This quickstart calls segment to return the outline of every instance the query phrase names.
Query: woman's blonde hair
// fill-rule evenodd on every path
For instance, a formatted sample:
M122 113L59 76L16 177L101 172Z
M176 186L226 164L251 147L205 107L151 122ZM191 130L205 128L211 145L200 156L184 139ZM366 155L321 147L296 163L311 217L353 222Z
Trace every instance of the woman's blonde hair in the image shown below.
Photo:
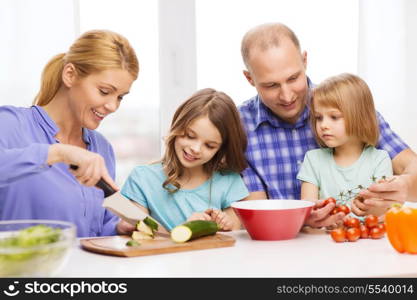
M178 136L184 136L187 128L193 120L206 115L220 133L222 139L222 143L219 149L212 159L203 165L204 171L211 176L215 171L224 172L230 171L241 173L246 167L245 151L247 146L247 139L236 106L230 97L224 93L213 89L207 88L198 91L182 104L175 112L171 125L169 134L165 140L166 146L166 150L162 162L167 179L163 184L164 188L171 192L175 192L181 187L177 180L183 173L183 167L176 154L175 149L175 141ZM168 186L173 184L174 188Z
M58 91L62 83L62 72L65 65L69 63L73 64L78 76L85 77L93 73L111 69L123 69L128 71L136 81L139 70L139 64L134 50L126 38L117 33L105 30L93 30L84 33L73 43L68 52L59 54L52 58L45 67L42 74L40 90L35 98L33 104L42 106L46 105L51 101Z
M331 77L325 80L314 89L312 97L310 117L313 131L318 142L321 146L326 147L323 141L319 138L316 127L315 108L318 105L335 108L341 111L345 122L346 134L349 136L354 136L367 145L376 146L379 138L379 129L376 112L372 95L368 85L359 77L352 74L345 73Z

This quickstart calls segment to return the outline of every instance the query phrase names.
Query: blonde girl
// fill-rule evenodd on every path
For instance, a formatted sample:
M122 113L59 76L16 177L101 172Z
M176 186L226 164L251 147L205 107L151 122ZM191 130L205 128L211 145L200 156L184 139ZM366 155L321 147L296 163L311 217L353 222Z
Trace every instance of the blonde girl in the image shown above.
M247 143L245 134L235 104L225 93L210 89L204 89L197 92L182 104L175 112L168 135L165 140L166 150L160 162L149 165L139 166L134 169L122 189L122 195L138 203L143 210L148 213L163 225L168 230L186 221L195 220L211 220L217 222L223 230L231 230L240 228L240 224L230 205L232 202L241 200L248 195L248 191L239 173L247 167L244 153Z
M311 106L311 124L315 137L322 148L307 152L297 178L302 181L301 199L321 199L331 197L335 198L339 204L351 205L352 210L356 215L375 214L380 215L384 213L386 208L374 209L363 204L361 200L356 196L360 190L369 186L375 181L392 176L393 171L390 157L386 151L375 149L379 136L379 130L376 113L372 96L368 86L362 79L355 75L346 73L329 78L316 87L313 91Z

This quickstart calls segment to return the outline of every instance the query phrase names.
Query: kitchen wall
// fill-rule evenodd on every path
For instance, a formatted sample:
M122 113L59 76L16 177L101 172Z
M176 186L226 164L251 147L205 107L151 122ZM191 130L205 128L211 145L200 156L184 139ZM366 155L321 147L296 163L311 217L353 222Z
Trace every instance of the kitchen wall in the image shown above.
M299 35L303 49L307 50L309 60L308 73L316 83L328 76L345 71L356 73L365 78L373 92L377 108L389 122L393 128L413 149L417 151L417 123L415 115L417 111L417 55L417 1L411 0L291 0L246 0L236 1L176 0L143 1L135 0L1 0L0 5L0 32L3 42L0 48L0 105L30 106L38 89L41 71L48 60L57 53L63 52L82 31L94 28L105 28L117 31L127 36L137 51L142 66L139 77L118 113L99 128L114 144L118 161L118 182L122 184L133 166L160 158L161 143L175 108L196 88L210 86L227 91L238 103L255 94L255 90L245 81L241 72L243 68L239 53L240 39L246 30L259 23L277 21L287 23ZM195 20L192 13L195 8Z
M374 96L375 103L377 108L389 122L392 128L416 151L417 147L417 83L417 1L411 0L367 0L360 1L359 36L359 47L358 72L369 84Z

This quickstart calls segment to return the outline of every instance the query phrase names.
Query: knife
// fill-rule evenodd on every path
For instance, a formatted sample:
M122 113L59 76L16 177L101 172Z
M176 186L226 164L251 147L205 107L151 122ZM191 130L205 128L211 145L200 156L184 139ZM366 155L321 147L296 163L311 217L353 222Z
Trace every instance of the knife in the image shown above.
M136 202L132 201L125 197L119 192L114 189L102 178L96 183L96 187L102 189L104 193L104 200L102 206L106 208L125 221L135 226L139 222L137 221L144 220L147 216L153 220L158 224L158 228L157 232L165 234L169 232L160 224L160 223L150 216L143 211ZM70 168L73 170L77 170L78 166L70 164Z

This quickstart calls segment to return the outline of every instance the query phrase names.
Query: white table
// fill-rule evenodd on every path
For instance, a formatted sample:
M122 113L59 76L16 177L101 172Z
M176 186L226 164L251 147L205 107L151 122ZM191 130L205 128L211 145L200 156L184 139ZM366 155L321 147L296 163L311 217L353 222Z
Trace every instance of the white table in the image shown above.
M314 234L300 233L295 239L283 241L252 241L245 230L226 233L236 238L236 244L232 247L211 249L126 258L92 253L75 246L66 265L56 276L61 277L240 277L390 277L417 277L417 255L399 254L391 246L386 236L380 240L364 239L356 242L336 243L332 241L330 236L326 234Z

